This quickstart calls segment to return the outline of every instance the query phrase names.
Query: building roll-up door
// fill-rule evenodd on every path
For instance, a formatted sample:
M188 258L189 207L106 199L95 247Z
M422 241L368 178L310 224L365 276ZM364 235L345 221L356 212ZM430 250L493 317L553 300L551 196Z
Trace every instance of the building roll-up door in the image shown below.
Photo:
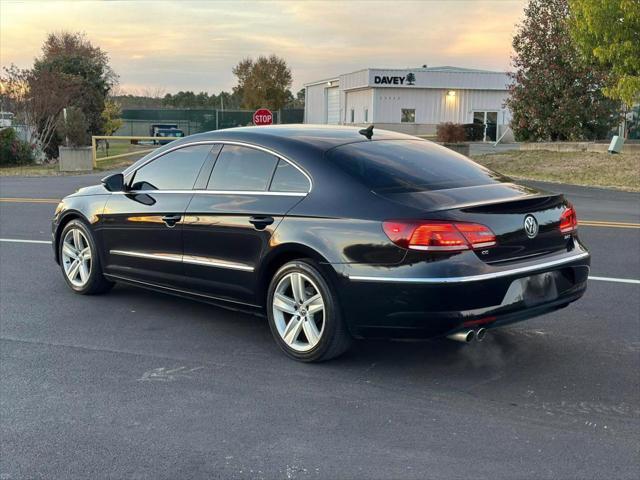
M337 87L326 88L327 109L326 107L327 117L327 124L340 124L340 107L339 88Z

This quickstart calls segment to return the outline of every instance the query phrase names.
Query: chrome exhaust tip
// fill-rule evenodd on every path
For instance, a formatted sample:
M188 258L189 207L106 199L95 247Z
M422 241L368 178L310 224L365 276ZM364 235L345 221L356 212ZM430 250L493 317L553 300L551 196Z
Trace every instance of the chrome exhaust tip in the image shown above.
M475 335L476 340L480 342L484 340L486 336L487 332L487 329L485 328L478 328L480 329L476 330Z
M476 333L472 330L463 330L454 333L447 336L448 339L464 343L469 343L473 341L476 335Z

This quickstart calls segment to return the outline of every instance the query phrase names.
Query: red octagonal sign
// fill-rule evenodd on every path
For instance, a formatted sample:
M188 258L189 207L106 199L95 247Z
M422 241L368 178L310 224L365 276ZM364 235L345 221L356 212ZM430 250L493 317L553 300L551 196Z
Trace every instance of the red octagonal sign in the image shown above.
M271 125L273 122L273 115L271 111L267 109L258 109L253 115L253 122L255 126Z

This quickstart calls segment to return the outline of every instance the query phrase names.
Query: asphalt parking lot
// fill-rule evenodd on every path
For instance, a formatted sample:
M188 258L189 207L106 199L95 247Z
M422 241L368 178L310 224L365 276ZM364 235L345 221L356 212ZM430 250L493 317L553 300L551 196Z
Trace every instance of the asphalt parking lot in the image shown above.
M547 184L549 190L564 191L578 210L581 238L593 254L591 281L585 298L561 311L488 334L486 342L467 346L444 340L424 342L358 342L346 356L319 366L295 363L279 352L263 318L120 285L105 296L81 297L67 289L47 243L54 200L101 177L96 175L34 178L0 177L0 352L0 480L47 478L130 478L171 479L198 478L375 479L379 478L632 479L640 478L640 210L640 194Z

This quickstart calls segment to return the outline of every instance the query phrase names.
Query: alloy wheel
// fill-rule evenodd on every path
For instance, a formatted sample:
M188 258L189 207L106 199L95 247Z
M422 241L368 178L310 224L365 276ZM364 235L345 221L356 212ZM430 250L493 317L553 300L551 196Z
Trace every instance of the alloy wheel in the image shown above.
M324 323L325 305L320 290L314 281L307 275L299 272L293 272L284 276L278 283L273 294L272 307L276 328L283 341L291 348L299 352L306 352L312 349L320 342L324 329Z
M92 265L92 257L90 245L84 233L78 228L72 228L65 234L62 245L61 255L65 274L70 283L76 287L82 288L86 285L90 277Z

